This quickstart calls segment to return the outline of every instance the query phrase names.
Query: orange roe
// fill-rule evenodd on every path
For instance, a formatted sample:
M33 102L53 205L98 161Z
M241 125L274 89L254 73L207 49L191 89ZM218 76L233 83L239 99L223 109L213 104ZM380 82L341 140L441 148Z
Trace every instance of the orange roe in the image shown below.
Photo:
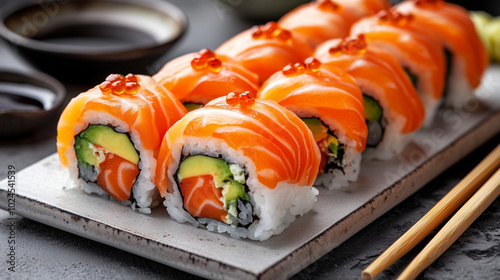
M242 108L247 108L255 104L255 99L250 96L250 92L249 91L242 93L239 97L239 101L241 109Z
M270 21L272 22L269 22L264 25L254 27L252 32L251 35L253 39L277 39L281 41L286 41L290 39L291 39L292 35L290 31L285 29L280 28L276 22Z
M432 5L441 5L443 4L443 0L413 0L417 6Z
M193 69L198 70L202 70L207 69L212 72L215 73L219 73L222 69L222 61L216 58L216 54L212 51L208 49L203 49L198 52L198 53L194 55L194 57L191 61L191 65Z
M226 97L226 103L231 106L235 106L239 105L241 109L242 108L245 109L255 104L255 98L253 94L249 91L240 94L233 92L229 93Z
M283 75L288 76L296 75L304 73L314 73L319 71L321 67L321 62L315 58L313 57L309 57L303 62L305 63L298 62L293 64L291 63L283 67L282 71Z
M230 92L226 97L226 103L231 106L234 106L238 104L239 102L239 95L233 92Z
M383 10L378 13L377 16L380 22L392 24L398 26L404 26L408 24L409 22L413 20L413 14L403 14L397 11Z
M319 71L321 66L321 62L315 58L313 57L309 57L305 60L305 64L307 68L308 69L313 72L317 72Z
M104 93L110 93L119 95L124 93L127 94L135 94L139 91L140 87L137 80L136 76L132 74L125 76L118 74L110 74L106 79L106 80L99 85L99 89Z
M318 7L320 10L327 11L336 11L339 9L339 5L333 1L331 0L319 0L318 3Z
M329 53L333 55L339 55L343 54L354 55L361 55L365 53L366 52L367 44L366 39L364 34L360 34L356 37L351 37L343 39L338 45L329 49Z

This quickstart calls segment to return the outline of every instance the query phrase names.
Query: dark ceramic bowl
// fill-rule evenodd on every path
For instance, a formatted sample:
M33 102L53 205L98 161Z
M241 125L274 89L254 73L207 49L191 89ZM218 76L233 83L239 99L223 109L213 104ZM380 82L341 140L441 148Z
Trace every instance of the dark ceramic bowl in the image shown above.
M182 36L187 26L187 18L180 9L165 1L161 0L50 0L37 3L22 1L0 12L0 34L32 64L42 71L64 81L91 83L102 81L109 73L123 73L148 74L148 66L159 58Z
M35 72L23 73L0 70L0 139L12 138L22 136L30 133L42 127L51 122L56 121L62 109L66 94L66 89L62 84L50 76L39 72Z

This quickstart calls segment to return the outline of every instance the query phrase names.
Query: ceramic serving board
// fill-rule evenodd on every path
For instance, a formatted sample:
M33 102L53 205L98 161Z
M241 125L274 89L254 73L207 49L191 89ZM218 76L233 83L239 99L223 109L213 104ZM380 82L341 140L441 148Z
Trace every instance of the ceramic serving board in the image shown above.
M434 125L415 134L414 141L398 156L391 161L362 163L362 172L357 182L344 189L332 191L321 189L317 202L311 211L298 219L282 233L263 242L233 239L226 235L214 233L185 224L180 224L169 218L164 208L157 208L149 215L139 213L117 203L98 196L85 194L68 181L66 171L60 168L57 155L50 156L16 174L15 193L15 213L57 228L112 246L203 277L222 279L283 279L291 276L321 257L416 191L460 159L500 132L500 67L494 65L488 71L481 87L478 91L479 100L471 99L464 108L458 110L444 109L440 111ZM0 184L0 208L8 210L9 198L7 194L9 185L6 178Z

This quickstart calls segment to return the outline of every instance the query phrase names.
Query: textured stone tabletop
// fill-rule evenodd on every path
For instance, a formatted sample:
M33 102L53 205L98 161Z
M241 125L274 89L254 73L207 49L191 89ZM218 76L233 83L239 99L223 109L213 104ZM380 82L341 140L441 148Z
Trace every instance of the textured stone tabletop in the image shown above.
M0 279L197 279L197 277L152 261L45 225L22 217L8 215L6 211L0 210ZM359 232L342 244L291 278L293 279L360 279L361 271L405 232L488 154L500 141L499 134L468 156L433 180L416 193ZM418 279L500 279L500 199L496 199L493 203L452 246L449 250L420 275ZM183 8L190 20L189 32L174 48L148 70L152 75L167 61L182 54L198 50L205 47L214 49L222 42L242 30L255 24L239 18L232 9L223 9L218 0L177 0L172 2ZM56 123L49 123L31 136L20 139L0 140L0 180L6 178L9 164L15 166L18 171L55 152ZM377 279L395 279L430 239L434 232L407 255L381 274ZM4 43L0 41L0 68L29 69L29 65ZM14 232L16 242L16 272L8 271L9 238ZM88 85L65 84L70 97L88 88ZM0 0L0 5L4 5L8 0ZM10 229L15 220L15 231Z

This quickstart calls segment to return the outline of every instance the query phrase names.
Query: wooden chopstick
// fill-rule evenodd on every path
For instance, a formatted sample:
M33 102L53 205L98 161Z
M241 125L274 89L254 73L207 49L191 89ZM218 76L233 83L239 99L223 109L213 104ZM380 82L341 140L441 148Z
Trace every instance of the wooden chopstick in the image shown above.
M367 280L372 279L385 269L403 256L413 248L457 209L492 175L500 166L500 144L446 195L425 215L411 228L403 235L362 272L362 279Z
M498 170L460 209L445 225L434 237L409 265L397 279L414 279L426 268L447 250L460 236L484 211L500 194L500 170Z

